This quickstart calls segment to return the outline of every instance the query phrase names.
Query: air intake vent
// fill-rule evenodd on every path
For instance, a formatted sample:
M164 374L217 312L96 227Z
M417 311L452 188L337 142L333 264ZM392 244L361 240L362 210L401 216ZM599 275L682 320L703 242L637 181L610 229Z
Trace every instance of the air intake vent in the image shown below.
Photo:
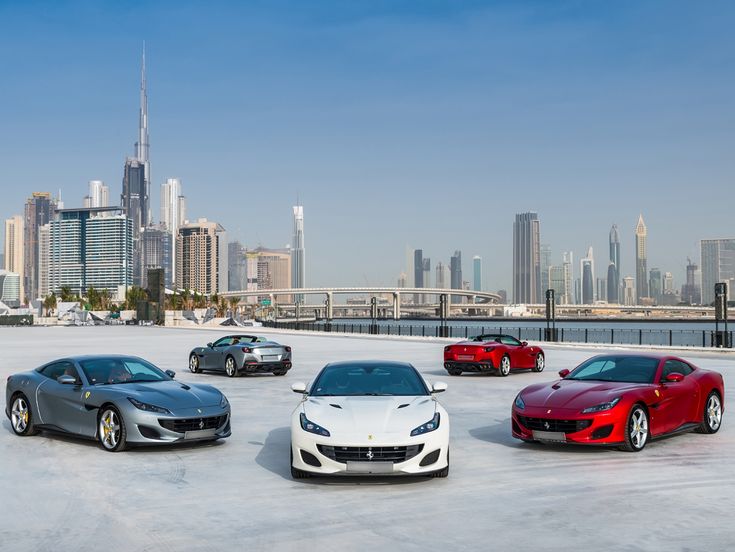
M407 402L406 404L402 404L397 407L399 409L404 408L410 405Z
M330 403L330 407L331 406L338 409L342 409L342 407L340 405L336 404Z

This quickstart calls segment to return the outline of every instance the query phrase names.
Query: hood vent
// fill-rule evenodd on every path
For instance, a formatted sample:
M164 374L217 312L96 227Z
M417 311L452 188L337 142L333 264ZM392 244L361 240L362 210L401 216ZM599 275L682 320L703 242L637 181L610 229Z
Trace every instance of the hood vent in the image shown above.
M187 390L187 391L191 389L191 387L187 386L189 385L181 384L182 389Z
M404 408L409 406L409 405L407 402L406 404L402 404L397 407L397 409L399 409Z
M330 407L331 406L338 409L342 409L342 407L340 405L336 404L330 403Z

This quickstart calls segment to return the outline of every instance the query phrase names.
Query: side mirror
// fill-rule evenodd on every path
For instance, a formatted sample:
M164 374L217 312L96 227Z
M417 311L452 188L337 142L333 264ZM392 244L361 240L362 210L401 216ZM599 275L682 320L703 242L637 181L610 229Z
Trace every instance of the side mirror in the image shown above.
M445 382L442 382L438 381L432 384L432 393L440 393L446 391L448 386Z
M561 378L564 378L570 374L570 370L568 369L563 369L558 372L558 373Z
M170 378L174 379L176 373L175 372L175 371L168 369L170 370L165 370L165 372Z
M664 379L664 382L673 383L680 382L684 379L684 375L680 373L676 372L671 372L673 373L669 373Z
M57 382L64 385L76 385L77 383L77 379L73 376L65 374L64 374L57 377Z
M306 388L306 384L302 382L296 382L291 385L291 387L292 391L296 393L307 394Z
M213 346L212 342L208 342L207 345L208 348L212 348Z
M528 342L526 341L522 341L521 345L524 347L528 346Z

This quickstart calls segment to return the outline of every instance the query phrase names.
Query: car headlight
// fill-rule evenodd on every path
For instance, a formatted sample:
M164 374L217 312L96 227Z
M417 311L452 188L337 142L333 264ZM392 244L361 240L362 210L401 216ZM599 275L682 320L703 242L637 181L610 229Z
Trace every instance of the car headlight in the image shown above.
M128 400L138 409L143 411L159 413L164 414L172 414L171 411L165 408L150 404L142 402L134 398L128 397Z
M220 408L226 408L229 404L229 403L225 395L223 394L222 393L220 404Z
M440 415L437 411L431 420L412 430L410 434L412 436L416 436L430 432L434 431L439 427L440 423Z
M300 421L302 429L308 432L320 435L330 437L330 432L326 429L312 422L308 419L304 413L300 413Z
M514 403L517 408L522 410L525 409L525 403L522 398L520 392L515 399Z
M603 403L586 408L582 410L582 413L592 413L604 411L612 409L621 399L618 397L611 401Z

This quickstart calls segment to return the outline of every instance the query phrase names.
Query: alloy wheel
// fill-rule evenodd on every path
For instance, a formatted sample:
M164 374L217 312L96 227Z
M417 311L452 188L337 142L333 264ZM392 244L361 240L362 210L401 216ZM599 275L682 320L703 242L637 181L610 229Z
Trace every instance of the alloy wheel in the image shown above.
M544 370L545 366L545 359L543 354L539 353L536 358L535 363L535 370L536 372L540 372Z
M710 431L714 432L718 430L721 424L722 416L722 406L718 394L712 393L709 397L706 407L706 415L707 421Z
M233 357L227 357L225 364L225 369L227 376L232 377L236 376L236 369L235 362Z
M632 413L630 418L629 427L630 440L633 447L638 450L642 449L645 445L648 437L648 417L645 411L641 407L636 407Z
M119 416L114 410L109 409L104 411L99 421L99 435L100 441L105 449L110 450L115 450L120 440L121 430L121 426Z
M190 371L193 373L198 373L199 371L199 361L198 357L194 354L193 353L190 357L189 366Z
M14 431L19 434L21 434L27 429L30 414L28 404L23 396L19 396L13 402L11 410L11 421Z
M503 376L508 376L510 371L511 366L510 365L510 360L508 356L504 356L501 360L500 365L500 375Z

